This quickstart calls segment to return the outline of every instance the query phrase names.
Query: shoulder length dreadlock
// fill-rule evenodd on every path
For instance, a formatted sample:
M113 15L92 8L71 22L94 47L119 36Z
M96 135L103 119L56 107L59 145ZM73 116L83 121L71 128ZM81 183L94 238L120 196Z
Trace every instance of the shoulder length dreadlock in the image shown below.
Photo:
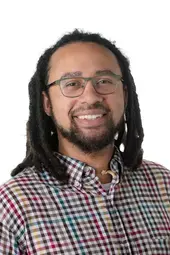
M29 97L30 101L29 108L29 118L27 124L27 131L26 156L22 163L17 166L10 175L14 176L26 167L35 166L37 171L42 171L43 167L62 183L67 183L69 178L66 171L54 154L54 151L57 151L58 147L58 141L56 128L51 118L44 111L42 93L44 90L48 94L46 87L48 80L49 61L53 53L59 48L67 44L74 42L94 42L107 48L116 56L122 72L123 78L123 84L127 87L128 97L127 105L125 111L127 129L126 131L124 123L120 129L117 140L115 140L115 145L119 148L123 142L125 151L121 152L123 160L125 166L133 170L141 164L143 156L143 152L141 145L144 137L138 98L134 81L130 71L128 60L116 46L114 43L104 38L99 34L93 33L87 33L76 29L72 32L64 35L55 45L45 51L38 61L36 70L29 84Z

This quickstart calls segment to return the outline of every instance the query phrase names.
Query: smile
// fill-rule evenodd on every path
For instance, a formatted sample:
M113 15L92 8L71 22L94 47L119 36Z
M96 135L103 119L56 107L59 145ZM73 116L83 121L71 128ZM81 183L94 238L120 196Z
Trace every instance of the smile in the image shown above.
M82 119L94 120L95 119L100 118L104 115L102 114L99 114L95 115L87 115L77 116L77 118Z

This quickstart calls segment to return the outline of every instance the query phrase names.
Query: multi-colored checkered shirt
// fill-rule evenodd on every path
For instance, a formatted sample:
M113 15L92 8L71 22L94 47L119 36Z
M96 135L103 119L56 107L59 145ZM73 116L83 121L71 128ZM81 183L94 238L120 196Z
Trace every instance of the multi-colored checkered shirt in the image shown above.
M70 177L68 185L62 185L45 170L41 173L36 172L34 167L28 168L10 180L0 188L0 254L5 255L28 255L75 254L88 255L92 254L121 255L136 255L140 254L155 255L166 255L170 254L170 172L162 166L152 162L144 160L141 166L137 169L133 171L123 167L119 153L117 151L110 163L110 168L116 174L110 185L109 190L106 190L97 177L93 168L80 161L58 154L57 156L62 164L66 164Z

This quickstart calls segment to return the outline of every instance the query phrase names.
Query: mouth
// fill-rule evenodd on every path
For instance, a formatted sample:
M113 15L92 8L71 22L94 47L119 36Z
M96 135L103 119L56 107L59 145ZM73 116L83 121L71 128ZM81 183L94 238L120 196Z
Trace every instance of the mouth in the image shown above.
M77 124L82 127L87 128L96 128L105 124L106 120L106 116L107 114L105 113L103 114L90 114L75 116L74 118Z
M76 117L79 119L84 119L91 120L95 120L95 119L103 117L103 116L107 114L94 114L92 115L81 115Z

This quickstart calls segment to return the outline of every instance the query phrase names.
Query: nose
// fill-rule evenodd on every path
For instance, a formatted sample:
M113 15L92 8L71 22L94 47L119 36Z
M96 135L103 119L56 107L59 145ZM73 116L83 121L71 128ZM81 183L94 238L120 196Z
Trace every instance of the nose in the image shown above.
M90 104L88 105L93 104L97 102L102 102L103 100L103 99L102 95L101 95L95 91L94 87L93 86L92 81L87 81L86 86L85 86L83 94L81 95L79 99L81 100L81 103L87 103Z

